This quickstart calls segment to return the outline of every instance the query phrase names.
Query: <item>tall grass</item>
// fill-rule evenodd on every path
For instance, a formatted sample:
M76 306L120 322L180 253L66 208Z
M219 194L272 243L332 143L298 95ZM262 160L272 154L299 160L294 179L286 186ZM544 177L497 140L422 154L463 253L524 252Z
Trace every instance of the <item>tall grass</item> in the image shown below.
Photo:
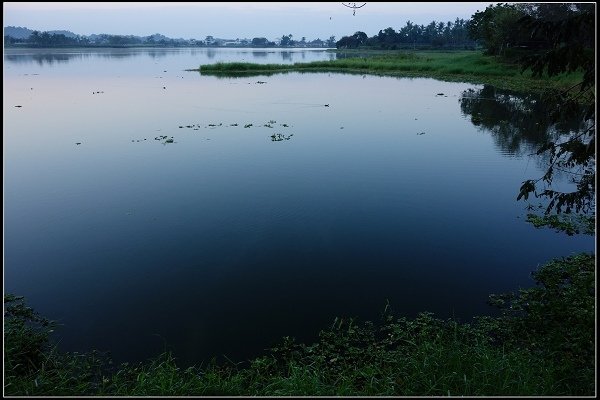
M392 52L388 54L377 52L370 56L358 54L354 57L328 61L288 64L260 64L236 62L201 65L198 70L203 74L236 76L267 75L294 71L303 72L336 72L418 77L430 77L445 80L478 83L488 83L504 89L536 91L552 88L567 88L582 78L581 73L567 74L550 78L533 78L530 71L522 71L518 65L494 56L488 56L479 51L423 52Z

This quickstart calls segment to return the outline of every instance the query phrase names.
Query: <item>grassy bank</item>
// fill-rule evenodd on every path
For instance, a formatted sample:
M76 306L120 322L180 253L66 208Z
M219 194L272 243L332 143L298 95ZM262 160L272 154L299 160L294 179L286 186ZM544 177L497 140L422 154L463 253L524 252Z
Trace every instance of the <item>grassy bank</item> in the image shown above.
M516 63L504 61L499 57L483 55L481 51L455 51L451 52L433 51L412 52L408 51L374 51L350 53L350 58L287 65L281 64L261 64L236 62L201 65L198 70L201 74L220 76L253 76L292 72L336 72L406 77L428 77L448 81L456 81L491 84L499 88L521 91L541 91L547 89L558 89L570 87L582 78L581 74L562 75L551 78L532 78L530 71L522 72Z
M595 254L580 254L568 258L553 260L533 273L537 286L511 294L491 296L491 301L503 310L500 317L480 317L470 324L438 319L426 312L414 319L396 318L386 308L379 323L336 319L331 326L321 331L317 343L301 345L288 337L265 355L241 364L218 365L213 364L183 369L178 367L175 359L168 353L136 365L113 365L107 357L97 352L78 354L60 352L49 341L49 334L55 328L52 322L39 316L19 297L5 296L4 335L5 395L35 396L48 395L79 396L83 395L106 396L222 395L235 396L337 395L358 396L392 395L397 396L430 396L463 395L484 396L595 395Z

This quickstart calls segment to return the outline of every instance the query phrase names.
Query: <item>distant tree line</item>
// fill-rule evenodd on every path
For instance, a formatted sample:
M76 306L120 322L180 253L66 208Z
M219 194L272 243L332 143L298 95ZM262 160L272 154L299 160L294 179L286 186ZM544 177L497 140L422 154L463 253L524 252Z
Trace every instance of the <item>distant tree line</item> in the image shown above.
M335 36L330 36L330 38L324 41L319 38L309 42L306 41L306 37L302 37L299 41L293 39L293 34L284 35L280 38L279 42L279 46L284 47L335 47L336 43Z
M147 45L156 46L177 46L190 44L185 41L171 39L157 35L142 37L131 35L111 35L107 34L93 35L93 37L79 36L72 37L61 34L51 33L47 32L33 31L29 37L25 38L15 38L11 36L4 36L4 42L5 46L51 47L79 47L102 46L143 46Z
M354 48L363 47L381 49L426 48L474 48L476 41L469 36L469 21L458 18L453 22L439 22L433 21L427 25L420 25L407 21L405 26L396 31L391 27L379 31L377 35L369 37L363 32L359 31L350 36L345 36L335 43L337 48Z
M335 35L324 41L318 38L308 42L305 36L298 41L292 39L292 34L284 35L276 41L271 41L264 37L256 37L252 39L239 39L233 40L217 39L212 36L207 36L205 40L187 39L171 39L159 34L143 37L131 35L113 35L105 34L86 36L67 36L63 34L47 32L34 31L26 38L16 38L8 35L4 37L4 44L8 47L84 47L107 46L114 47L137 46L167 47L190 46L200 46L221 47L226 46L249 47L335 47L336 42Z
M4 36L4 42L5 46L24 44L36 47L74 46L88 44L87 38L79 37L69 37L63 34L53 34L46 32L33 31L33 33L27 38L15 38L11 36Z

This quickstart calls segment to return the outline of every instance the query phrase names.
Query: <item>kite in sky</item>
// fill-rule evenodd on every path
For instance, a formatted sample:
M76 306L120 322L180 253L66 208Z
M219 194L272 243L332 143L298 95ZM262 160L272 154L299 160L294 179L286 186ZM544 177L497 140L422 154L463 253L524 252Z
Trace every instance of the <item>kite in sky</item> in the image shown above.
M355 15L356 9L360 8L366 5L366 3L364 3L361 5L357 5L357 3L343 3L341 4L347 7L353 9L353 16Z

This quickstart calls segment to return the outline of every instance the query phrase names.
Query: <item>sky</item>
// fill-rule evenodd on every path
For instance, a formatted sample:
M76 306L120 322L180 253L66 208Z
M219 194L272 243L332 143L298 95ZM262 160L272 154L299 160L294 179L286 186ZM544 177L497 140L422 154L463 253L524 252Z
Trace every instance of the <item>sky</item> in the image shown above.
M351 3L331 2L116 2L3 2L3 26L18 26L40 31L59 30L68 30L76 34L85 35L105 33L109 34L146 36L159 33L171 38L204 39L209 35L225 39L264 37L271 40L291 34L296 41L304 37L309 41L318 38L325 40L332 36L338 40L359 31L365 32L370 37L389 27L398 30L408 22L425 25L432 21L441 22L453 21L457 18L468 20L477 10L483 10L492 3L472 2L364 2ZM354 10L342 4L366 5Z

